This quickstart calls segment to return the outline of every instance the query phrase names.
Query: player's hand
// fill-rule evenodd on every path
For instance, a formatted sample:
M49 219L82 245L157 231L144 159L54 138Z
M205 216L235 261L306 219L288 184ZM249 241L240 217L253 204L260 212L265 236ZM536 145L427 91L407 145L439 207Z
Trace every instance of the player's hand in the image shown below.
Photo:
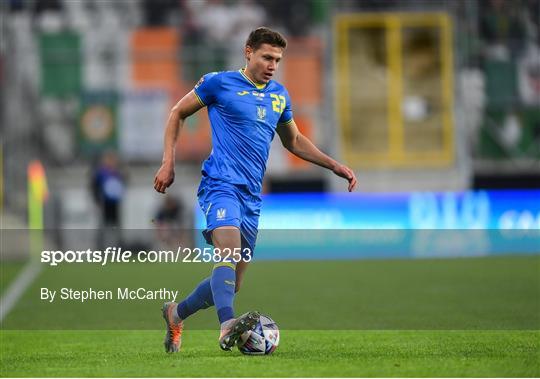
M333 170L334 174L343 178L347 179L349 183L348 188L349 192L353 191L356 186L357 182L356 176L352 170L346 166L345 165L337 164L335 168Z
M175 174L174 170L174 166L170 164L163 163L157 172L154 179L154 189L158 192L165 193L166 188L168 188L174 181Z

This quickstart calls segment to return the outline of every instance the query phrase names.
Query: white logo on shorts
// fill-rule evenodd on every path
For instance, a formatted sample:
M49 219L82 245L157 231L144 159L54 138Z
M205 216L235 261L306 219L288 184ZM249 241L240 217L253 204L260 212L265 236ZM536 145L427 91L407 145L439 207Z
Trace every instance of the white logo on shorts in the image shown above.
M217 215L216 219L219 220L223 220L225 218L226 214L226 209L224 208L219 208L217 211Z

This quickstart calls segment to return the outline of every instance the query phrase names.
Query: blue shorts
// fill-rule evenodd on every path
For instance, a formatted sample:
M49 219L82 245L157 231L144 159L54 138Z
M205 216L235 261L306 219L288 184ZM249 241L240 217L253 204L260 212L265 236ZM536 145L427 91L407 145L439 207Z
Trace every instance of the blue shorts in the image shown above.
M234 226L240 229L242 240L242 250L248 247L253 255L258 231L258 224L262 199L258 196L254 196L248 191L246 187L232 184L216 179L207 176L203 176L197 194L200 207L205 215L207 228L202 232L207 242L212 245L211 233L215 229L222 226Z

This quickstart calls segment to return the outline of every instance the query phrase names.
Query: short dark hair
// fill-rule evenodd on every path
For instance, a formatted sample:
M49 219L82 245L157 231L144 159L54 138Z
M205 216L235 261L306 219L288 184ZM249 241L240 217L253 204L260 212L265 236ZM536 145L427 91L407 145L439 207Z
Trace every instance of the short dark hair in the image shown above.
M250 33L246 42L246 46L250 46L253 50L257 50L263 44L269 44L275 47L279 47L285 49L287 45L286 39L278 32L272 30L266 27L259 27Z

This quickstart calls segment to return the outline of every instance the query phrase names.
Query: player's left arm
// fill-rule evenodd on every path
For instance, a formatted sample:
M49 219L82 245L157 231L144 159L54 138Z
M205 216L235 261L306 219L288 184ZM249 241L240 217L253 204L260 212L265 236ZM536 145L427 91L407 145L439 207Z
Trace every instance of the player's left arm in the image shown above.
M310 162L333 171L335 174L348 180L349 184L348 187L349 193L356 187L357 181L355 174L350 168L336 161L322 152L306 137L299 131L293 119L285 124L278 124L278 125L276 130L284 147L292 153L302 159Z

